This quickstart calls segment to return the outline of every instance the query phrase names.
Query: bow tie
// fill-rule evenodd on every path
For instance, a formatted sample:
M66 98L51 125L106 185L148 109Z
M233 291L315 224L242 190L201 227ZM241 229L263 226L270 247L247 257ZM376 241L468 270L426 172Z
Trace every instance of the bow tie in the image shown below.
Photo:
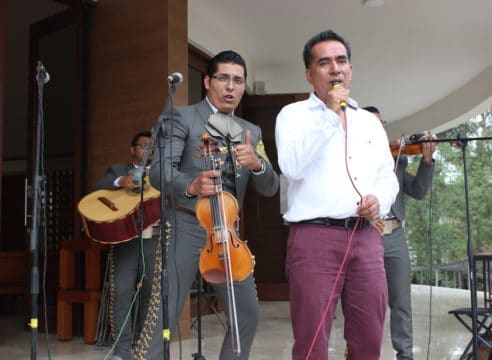
M241 142L242 140L241 133L242 135L243 129L237 123L232 116L232 115L219 112L215 112L217 113L210 115L206 124L205 123L205 127L210 134L214 137L223 138L228 138L232 142Z

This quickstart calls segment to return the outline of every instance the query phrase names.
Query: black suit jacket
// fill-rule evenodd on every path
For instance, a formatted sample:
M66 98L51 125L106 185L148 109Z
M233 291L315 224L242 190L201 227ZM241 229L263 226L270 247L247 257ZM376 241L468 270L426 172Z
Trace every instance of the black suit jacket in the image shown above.
M404 195L407 195L418 200L423 199L431 186L434 169L434 163L430 164L426 164L421 160L416 176L411 174L406 169L409 160L405 157L399 159L396 173L400 187L395 201L391 208L392 213L402 222L405 218L405 212Z
M96 184L96 189L101 190L99 189L112 190L120 188L113 185L115 179L122 176L126 176L129 174L130 170L134 169L134 165L130 163L126 164L113 164L109 166L106 173L103 178L99 179Z

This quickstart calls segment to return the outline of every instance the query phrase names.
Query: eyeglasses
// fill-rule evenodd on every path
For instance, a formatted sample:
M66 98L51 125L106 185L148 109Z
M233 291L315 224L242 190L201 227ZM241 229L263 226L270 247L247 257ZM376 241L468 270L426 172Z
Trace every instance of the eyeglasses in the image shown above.
M134 145L136 146L134 147L138 147L146 149L149 145L149 143L138 143Z
M243 77L235 76L231 76L227 74L220 74L216 75L210 76L215 79L216 79L221 83L226 84L230 82L232 79L232 82L236 85L242 85L245 83L245 79Z

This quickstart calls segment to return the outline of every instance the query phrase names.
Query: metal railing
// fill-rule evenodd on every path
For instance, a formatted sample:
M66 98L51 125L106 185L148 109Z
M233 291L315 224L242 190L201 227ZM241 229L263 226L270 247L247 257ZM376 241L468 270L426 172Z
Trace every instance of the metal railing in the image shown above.
M438 264L432 265L432 269L428 266L412 266L412 284L424 284L428 285L431 284L435 286L463 289L468 289L469 287L468 262L465 260L444 264ZM477 274L477 280L479 280L479 274Z

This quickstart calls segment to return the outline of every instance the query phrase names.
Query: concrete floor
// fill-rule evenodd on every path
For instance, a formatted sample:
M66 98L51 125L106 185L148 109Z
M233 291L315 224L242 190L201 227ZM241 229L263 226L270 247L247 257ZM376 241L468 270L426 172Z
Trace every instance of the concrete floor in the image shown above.
M414 347L415 359L449 360L458 359L470 338L470 334L448 311L455 308L468 307L470 302L470 295L468 291L462 290L413 285L412 292L414 331ZM251 355L253 360L290 359L292 336L288 302L282 301L260 302L261 312L261 320ZM23 331L22 318L11 316L2 316L0 320L0 359L30 359L31 333ZM81 360L104 360L109 348L84 344L80 337L68 342L58 342L55 336L49 336L51 359L62 360L68 359ZM214 315L203 316L203 332L202 353L207 360L217 359L224 332L223 327ZM344 360L343 317L338 309L330 345L330 360ZM171 343L170 359L192 359L192 354L197 352L197 342L196 331L192 330L191 338L181 342L181 355L178 342ZM381 360L394 359L387 323L386 326ZM39 333L37 348L37 359L42 360L48 359L45 333ZM430 296L430 289L432 289L432 303Z

